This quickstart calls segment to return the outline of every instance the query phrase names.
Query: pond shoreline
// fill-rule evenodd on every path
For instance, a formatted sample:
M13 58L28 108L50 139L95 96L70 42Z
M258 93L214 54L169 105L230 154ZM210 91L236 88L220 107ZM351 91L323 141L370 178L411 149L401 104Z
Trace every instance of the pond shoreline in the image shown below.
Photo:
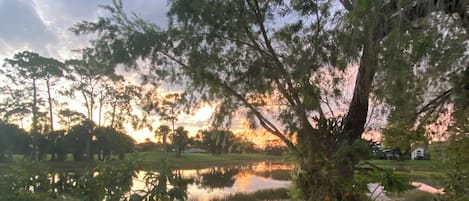
M150 170L159 167L161 160L167 159L169 164L172 169L194 169L207 168L215 166L222 166L245 165L259 162L288 163L283 156L277 156L261 154L231 154L213 155L205 153L184 153L180 158L176 158L174 154L170 152L166 155L162 152L153 152L138 152L128 155L126 159L134 158L138 170ZM114 160L100 161L96 160L90 161L75 161L71 160L61 161L50 161L48 160L40 161L41 164L53 170L62 170L66 171L75 170L91 169L100 164L106 164L117 165L126 163L126 160ZM8 168L15 164L15 161L21 161L25 159L22 159L18 157L14 161L6 162L0 162L0 169Z

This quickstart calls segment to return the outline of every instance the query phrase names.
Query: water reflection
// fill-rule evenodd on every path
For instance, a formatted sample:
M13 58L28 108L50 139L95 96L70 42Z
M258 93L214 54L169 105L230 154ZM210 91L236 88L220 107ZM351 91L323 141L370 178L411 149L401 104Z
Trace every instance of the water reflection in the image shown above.
M53 197L66 195L77 200L125 200L131 197L139 197L135 200L142 200L148 198L165 197L171 200L176 196L180 200L187 199L194 201L207 201L216 197L223 197L230 194L242 192L249 192L266 189L284 188L289 185L289 167L280 164L262 163L250 165L230 167L216 167L201 169L190 169L172 170L167 167L152 171L136 171L133 166L109 164L97 167L88 171L43 171L34 164L24 163L12 168L0 175L0 200L15 200L16 193L24 193L36 196ZM8 193L10 199L3 199L6 192Z
M201 169L195 169L175 170L175 174L179 176L181 181L185 182L186 187L189 200L206 201L218 197L224 197L231 194L238 193L250 192L267 189L287 188L290 183L289 181L289 171L292 167L281 164L261 163L251 165L230 167L216 167ZM143 176L148 173L144 171L140 171L134 180L133 191L137 191L140 189L145 188Z

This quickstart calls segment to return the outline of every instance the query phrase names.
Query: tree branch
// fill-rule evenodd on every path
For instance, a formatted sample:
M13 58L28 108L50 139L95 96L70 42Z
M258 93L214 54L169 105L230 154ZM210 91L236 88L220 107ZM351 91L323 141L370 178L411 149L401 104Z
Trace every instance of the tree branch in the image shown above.
M416 115L419 115L428 111L431 111L435 109L442 104L452 95L453 91L453 89L451 88L430 101L419 110L417 111Z
M353 9L353 6L351 2L349 1L351 0L340 0L341 4L345 7L344 8L350 11Z
M269 132L278 137L294 152L298 153L297 149L290 139L289 139L270 121L266 118L264 116L262 113L240 94L226 83L207 71L204 71L205 78L209 79L213 81L225 89L225 90L238 99L250 110L253 112L261 125L261 126ZM186 64L165 52L159 52L178 64L182 67L189 71L193 70Z
M261 12L258 0L254 0L254 5L251 4L249 0L246 2L252 7L254 12L256 15L257 22L259 27L265 44L273 59L275 66L280 72L279 77L284 77L283 81L284 81L288 88L284 88L282 82L277 78L277 84L279 88L281 93L288 99L295 100L291 104L295 109L302 122L307 126L311 126L306 113L306 109L303 103L300 99L299 93L295 88L292 82L293 79L290 77L288 71L284 68L282 63L279 59L279 57L272 45L266 29L264 23L264 18Z

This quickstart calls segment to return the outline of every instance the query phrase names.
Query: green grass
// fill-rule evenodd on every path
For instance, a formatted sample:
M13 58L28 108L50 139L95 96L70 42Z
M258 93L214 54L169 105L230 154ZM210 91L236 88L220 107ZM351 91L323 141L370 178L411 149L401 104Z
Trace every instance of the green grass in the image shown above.
M440 162L435 160L407 160L403 161L385 160L371 160L367 162L370 162L380 167L388 169L392 169L398 171L408 172L413 171L441 171L441 166L442 166Z
M388 193L388 197L389 195L390 197L400 201L434 201L439 200L437 195L434 195L430 193L421 191L414 189L412 190L406 191L398 194L392 193Z
M267 200L271 201L278 200L288 200L289 198L287 189L282 188L280 189L273 189L256 191L251 193L238 193L228 196L224 198L219 198L213 199L210 201L256 201Z
M445 170L443 166L440 161L432 160L408 160L404 161L384 160L372 160L367 162L369 162L381 168L390 169L394 170L397 175L403 176L411 181L416 181L421 182L437 187L443 187L445 178L446 177Z
M166 157L171 167L177 169L187 169L206 168L214 166L228 166L248 164L256 162L269 161L283 162L284 157L261 154L225 154L214 156L210 154L194 153L183 153L180 158L176 158L174 152L168 152ZM71 171L79 169L89 169L94 167L101 162L97 161L73 161L70 155L68 156L66 161L59 162L44 160L43 163L47 166L56 171ZM153 170L159 167L161 160L165 158L165 153L158 151L154 151L150 152L136 152L135 154L139 160L138 167L142 169ZM7 168L12 164L7 162L0 162L0 168ZM15 155L13 160L17 161L24 160L23 155ZM106 163L123 163L119 160L111 160Z
M176 158L174 153L167 153L167 158L171 167L179 169L201 168L205 168L215 166L227 166L247 164L255 162L270 161L275 161L282 162L284 158L280 156L274 156L262 154L230 154L214 155L202 153L184 153L180 158ZM137 154L141 160L140 165L145 169L151 169L158 166L160 161L165 158L165 154L163 152L159 152L142 152Z

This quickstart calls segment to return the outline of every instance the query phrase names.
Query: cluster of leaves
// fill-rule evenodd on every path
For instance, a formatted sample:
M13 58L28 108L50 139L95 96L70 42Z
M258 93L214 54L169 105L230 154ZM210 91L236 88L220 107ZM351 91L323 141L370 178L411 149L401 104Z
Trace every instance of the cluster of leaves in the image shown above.
M417 143L428 143L428 140L425 135L425 130L422 128L415 129L406 127L407 126L400 124L395 125L388 125L383 131L384 138L384 142L383 142L385 146L394 150L402 156L409 156L411 151L411 146Z
M0 177L0 200L5 201L11 200L28 201L52 200L56 198L57 195L50 181L50 172L42 165L37 162L18 161L15 165L11 166L8 170L2 170L2 173Z
M147 172L144 178L145 182L145 186L143 190L139 190L135 193L130 196L130 201L162 201L183 200L187 200L187 184L185 184L183 179L179 176L174 174L169 165L167 160L164 159L160 161L160 166L157 172Z
M193 143L195 148L198 148L207 150L214 155L219 155L223 153L242 153L249 150L252 151L254 150L254 144L240 137L235 135L232 131L225 129L219 129L213 128L206 130L200 130L197 134L195 139Z
M0 121L0 161L5 160L13 160L13 154L18 153L27 153L28 147L30 140L25 130L19 128L17 125L5 123Z
M81 199L84 200L126 200L126 197L132 185L132 180L136 175L136 163L136 159L131 157L125 163L117 164L108 164L104 163L99 165L95 168L87 172L77 181Z
M313 154L309 154L309 158L313 155L312 165L298 168L294 173L293 178L295 186L304 192L291 194L298 200L306 200L305 195L318 195L323 198L326 197L330 200L347 200L357 198L365 199L365 194L368 190L366 184L355 178L345 178L340 175L348 174L345 172L355 169L355 161L367 160L369 156L369 146L367 142L362 140L357 140L350 144L346 142L341 134L343 130L343 119L318 119L319 132L317 134L323 144L319 145L321 151ZM308 148L299 146L305 155L307 155ZM308 138L298 140L309 140ZM298 160L302 160L301 156ZM306 186L311 188L304 188Z
M152 172L148 172L144 178L145 188L141 190L135 191L132 195L131 188L133 183L133 179L137 178L136 165L139 159L132 155L125 162L117 164L113 163L102 163L92 169L86 170L79 174L80 176L71 181L74 185L69 188L63 189L53 182L70 182L68 181L58 181L54 178L56 174L45 167L38 162L20 161L16 162L9 170L2 170L2 174L0 177L0 201L12 200L25 201L38 201L43 200L47 201L60 200L65 194L71 199L83 200L138 201L162 201L183 200L187 200L187 185L181 177L173 173L167 161L161 161L160 166L157 173Z
M447 146L447 150L445 154L447 158L444 162L447 168L448 184L446 189L449 195L450 200L458 200L465 201L469 200L469 168L468 170L469 162L469 137L466 132L452 137L449 141L449 145Z

